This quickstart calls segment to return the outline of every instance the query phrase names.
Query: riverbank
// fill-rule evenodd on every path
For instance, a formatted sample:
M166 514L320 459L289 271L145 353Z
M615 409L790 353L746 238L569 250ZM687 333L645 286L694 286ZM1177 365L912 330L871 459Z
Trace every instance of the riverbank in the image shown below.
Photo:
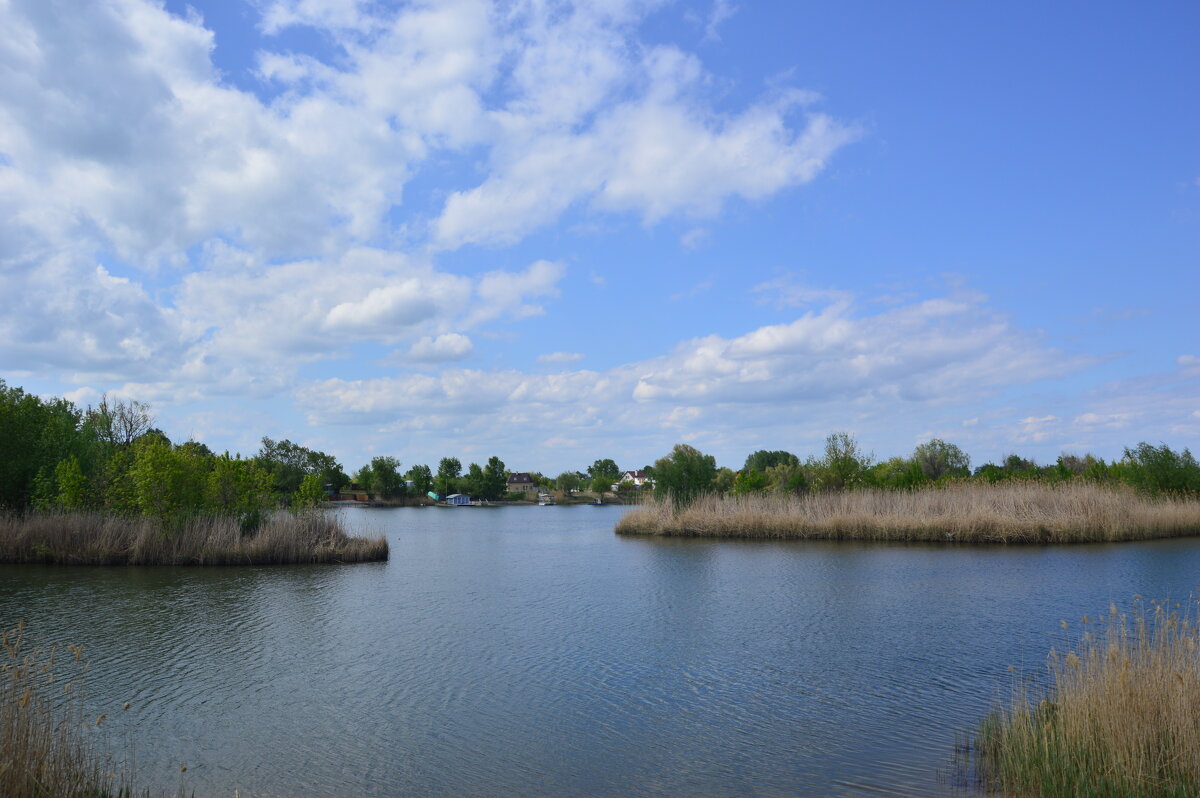
M280 511L270 516L252 534L244 534L238 519L228 516L198 516L185 519L165 530L159 522L146 517L127 517L98 513L38 513L0 518L0 563L45 563L79 565L259 565L380 561L388 559L388 545L383 536L375 539L349 536L337 518L320 513L294 514Z
M1130 614L1120 613L1114 604L1099 621L1084 618L1081 632L1064 641L1063 651L1050 651L1048 691L1031 696L1019 680L1010 706L988 717L975 740L976 769L985 785L1006 795L1150 797L1200 795L1200 639L1197 633L1195 608L1151 602L1149 610L1139 602Z
M956 484L913 491L866 490L791 496L776 495L705 496L680 509L661 501L630 512L615 525L617 534L638 535L780 539L810 539L1025 544L1108 542L1200 535L1200 500L1144 496L1126 488L1083 484L1000 483L996 484Z

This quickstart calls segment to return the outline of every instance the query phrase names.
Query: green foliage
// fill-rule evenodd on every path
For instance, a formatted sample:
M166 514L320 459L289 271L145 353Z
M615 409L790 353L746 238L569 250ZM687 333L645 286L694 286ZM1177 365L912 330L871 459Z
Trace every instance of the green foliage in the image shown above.
M737 475L733 470L726 467L720 467L715 473L711 487L712 491L721 494L725 494L730 492L734 489L734 485Z
M874 465L871 469L873 483L883 488L899 490L909 490L927 484L930 478L926 474L918 460L899 457L894 457Z
M772 489L772 478L762 470L744 470L737 474L733 482L732 492L739 495L767 493Z
M587 470L588 475L593 481L598 477L602 476L608 478L609 483L615 483L621 475L621 470L612 459L598 459Z
M393 498L405 495L407 491L407 487L401 474L399 460L390 456L379 456L373 458L369 464L364 466L355 473L354 480L365 488L370 494L388 498Z
M714 457L702 453L692 446L685 444L676 444L669 455L656 461L654 465L656 483L655 492L657 497L670 499L678 506L682 506L712 489L717 470Z
M484 498L483 494L485 490L485 476L482 468L476 463L471 463L468 468L465 478L465 492L473 498Z
M175 448L157 437L145 435L134 444L134 462L130 472L135 488L137 505L141 512L166 524L195 514L205 509L205 497L208 473L206 458L194 449Z
M294 510L303 511L314 510L325 497L325 490L318 474L306 474L292 497L292 506Z
M824 456L821 460L811 464L817 473L817 485L824 490L841 490L857 488L869 484L872 457L863 453L856 439L847 433L837 431L826 438Z
M572 472L568 471L560 474L555 478L555 485L558 490L569 492L575 490L579 490L582 484L583 476L578 472Z
M433 476L430 468L426 465L414 465L409 471L407 477L414 483L412 489L415 495L422 496L433 490L434 484Z
M61 461L56 465L54 477L57 488L57 505L64 510L80 510L88 507L88 481L81 468L77 457L73 455Z
M236 515L241 521L245 532L257 529L263 514L272 503L272 475L253 460L245 460L225 454L219 457L210 458L205 488L205 505L212 513Z
M1200 465L1186 447L1179 454L1164 443L1156 447L1144 441L1131 448L1125 448L1122 466L1124 479L1140 490L1150 493L1185 494L1200 494Z
M800 462L796 455L780 450L776 451L758 450L748 456L743 467L743 472L750 471L764 472L769 468L781 465L793 466L799 466Z
M770 481L770 490L774 492L801 495L808 491L809 485L803 468L799 464L791 465L783 463L770 467L764 472Z
M613 484L615 484L615 478L609 475L602 473L590 479L588 484L591 491L595 493L603 495L604 493L611 492Z
M936 481L944 477L965 477L970 475L970 458L957 445L935 438L925 443L918 445L914 451L912 458L928 480Z
M275 441L265 436L256 459L260 465L272 475L275 489L283 493L295 493L306 475L316 475L321 486L328 485L335 491L350 481L336 459L331 455L296 444L288 440Z
M483 470L483 479L479 496L486 500L497 500L505 494L507 486L507 471L504 463L498 456L491 456Z
M462 470L461 462L456 458L441 458L434 482L434 491L443 497L456 492L457 482Z

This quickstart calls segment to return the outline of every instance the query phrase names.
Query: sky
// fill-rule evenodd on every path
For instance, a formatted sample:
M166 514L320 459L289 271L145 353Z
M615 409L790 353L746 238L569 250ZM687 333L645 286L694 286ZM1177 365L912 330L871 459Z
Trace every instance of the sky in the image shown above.
M905 454L933 436L959 444L977 465L1014 453L1051 463L1062 451L1114 457L1141 440L1200 450L1200 47L1200 5L1193 2L790 2L629 0L393 3L361 0L0 1L0 380L87 406L104 395L146 401L169 437L252 455L265 435L334 453L349 471L382 454L409 466L454 455L467 464L499 455L511 469L554 474L607 458L635 470L687 442L735 469L757 448L816 455L829 432L848 431L879 459Z

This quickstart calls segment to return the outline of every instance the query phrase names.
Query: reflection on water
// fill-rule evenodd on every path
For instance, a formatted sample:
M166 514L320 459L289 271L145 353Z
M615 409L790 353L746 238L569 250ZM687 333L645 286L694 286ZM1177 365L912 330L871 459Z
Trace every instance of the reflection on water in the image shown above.
M108 734L118 750L133 749L144 781L169 789L180 786L179 765L189 766L184 783L200 795L510 795L823 795L960 794L967 789L948 778L955 733L970 729L1007 685L1007 665L1038 669L1064 618L1075 619L1137 594L1183 597L1200 581L1200 541L1025 549L617 538L611 531L621 508L552 508L347 510L346 519L356 527L388 534L391 562L348 566L187 569L0 566L0 624L25 619L39 640L84 643L91 665L89 701L116 721Z

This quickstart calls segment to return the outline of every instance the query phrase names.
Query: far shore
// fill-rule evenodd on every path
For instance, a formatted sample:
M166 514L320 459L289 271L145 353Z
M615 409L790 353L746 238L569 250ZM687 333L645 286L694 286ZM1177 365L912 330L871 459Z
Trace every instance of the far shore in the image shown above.
M1193 498L1150 497L1126 488L1083 483L1049 485L1037 483L995 484L960 483L911 491L866 490L802 495L706 495L679 509L669 502L656 502L627 513L616 525L617 534L685 537L929 542L979 544L1044 544L1113 542L1200 535L1200 500Z

